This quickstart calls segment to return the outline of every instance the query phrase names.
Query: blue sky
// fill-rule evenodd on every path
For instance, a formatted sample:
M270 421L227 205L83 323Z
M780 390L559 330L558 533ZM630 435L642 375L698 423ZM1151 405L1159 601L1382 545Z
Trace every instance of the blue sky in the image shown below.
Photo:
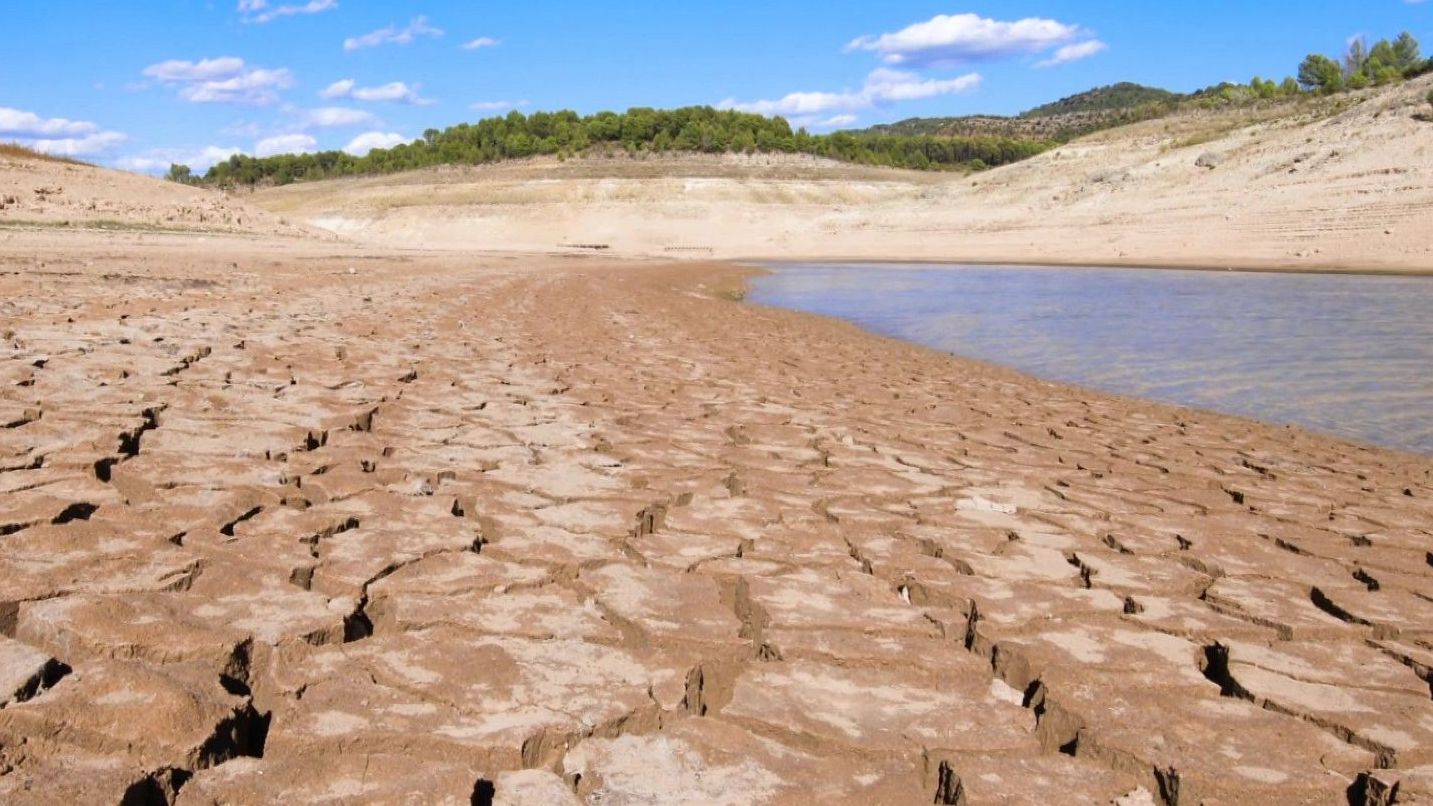
M246 0L99 2L95 0L7 0L0 22L0 141L15 141L131 170L160 172L173 160L201 169L232 152L261 154L322 149L363 149L418 137L424 130L507 112L571 108L580 111L709 104L782 115L818 131L924 116L1014 112L1101 84L1127 80L1187 91L1224 80L1288 76L1308 51L1339 52L1355 34L1382 38L1409 29L1433 52L1433 0L1303 0L1297 4L1259 0L954 2L837 0L555 2L483 3L458 0Z

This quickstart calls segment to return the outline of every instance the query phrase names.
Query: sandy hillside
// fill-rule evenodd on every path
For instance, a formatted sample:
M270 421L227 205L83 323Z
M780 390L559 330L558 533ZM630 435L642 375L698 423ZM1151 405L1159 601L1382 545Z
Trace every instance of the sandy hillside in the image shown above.
M806 158L722 156L649 159L544 160L290 186L261 192L253 200L264 207L365 241L395 244L548 251L602 243L618 254L719 256L920 258L1352 268L1403 270L1433 270L1433 186L1433 124L1417 120L1433 78L1393 88L1256 110L1189 114L1097 134L1020 164L968 177L853 167Z
M80 163L0 154L0 229L60 228L65 227L133 231L218 232L273 235L314 235L315 230L253 206L226 194Z

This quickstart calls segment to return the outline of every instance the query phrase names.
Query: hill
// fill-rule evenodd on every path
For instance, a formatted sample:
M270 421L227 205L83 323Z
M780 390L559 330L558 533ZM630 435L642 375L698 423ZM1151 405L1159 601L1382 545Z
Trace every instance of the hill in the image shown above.
M1111 112L1131 109L1144 105L1176 102L1185 96L1167 90L1127 82L1091 89L1020 113L1019 118L1042 118L1063 115Z
M916 136L952 137L957 136L992 136L1025 139L1064 141L1096 131L1168 114L1176 109L1179 102L1189 97L1166 90L1126 82L1085 91L1026 111L1014 116L994 116L988 115L907 119L893 123L869 127L864 133Z
M259 191L251 198L270 210L373 243L545 252L578 251L598 245L615 254L658 256L974 260L1084 263L1423 269L1433 267L1433 248L1423 234L1433 230L1433 172L1426 155L1433 125L1422 121L1433 76L1387 87L1328 97L1305 95L1248 106L1184 108L1168 116L1102 131L1024 161L970 176L864 167L799 155L621 155L561 160L551 157L299 184Z
M287 235L313 234L308 230L226 194L104 168L7 144L0 147L0 228L80 228L137 231L169 231Z
M259 158L237 155L210 168L201 183L217 187L276 185L344 176L374 175L441 165L480 165L538 156L567 157L618 153L658 155L671 153L804 154L864 165L937 170L973 170L1025 159L1050 147L1053 143L988 135L951 137L903 136L877 133L817 135L793 129L785 119L706 107L688 107L670 110L634 108L624 113L603 112L582 117L571 111L527 115L514 111L505 116L426 131L422 139L388 149L376 149L361 157L337 151ZM188 176L188 168L182 168L177 175Z

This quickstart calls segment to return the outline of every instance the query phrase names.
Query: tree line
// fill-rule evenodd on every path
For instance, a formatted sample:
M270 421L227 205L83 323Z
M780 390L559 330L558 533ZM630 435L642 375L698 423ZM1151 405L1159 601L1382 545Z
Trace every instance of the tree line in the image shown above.
M1326 94L1387 84L1433 71L1433 59L1423 60L1417 40L1409 32L1403 32L1395 40L1380 39L1371 49L1362 37L1353 39L1341 61L1323 54L1309 54L1299 66L1297 81L1304 90Z
M1340 61L1322 54L1310 54L1299 66L1297 74L1278 82L1256 76L1247 84L1223 83L1186 95L1150 96L1150 89L1121 84L1082 95L1099 95L1096 118L1058 131L1020 132L1017 119L988 133L931 133L900 124L863 131L818 135L794 128L783 118L698 106L667 110L640 108L582 116L570 110L525 115L519 112L425 132L419 140L357 156L339 150L258 158L238 154L198 175L183 165L172 165L166 178L183 183L228 187L285 184L338 177L392 173L439 165L482 164L542 155L564 158L597 153L662 154L671 152L808 154L858 164L925 170L979 170L1029 158L1075 136L1109 126L1168 115L1187 105L1212 108L1299 96L1309 93L1327 94L1385 84L1433 71L1433 59L1423 59L1418 41L1406 31L1391 41L1382 39L1369 48L1363 39L1354 40ZM1077 95L1068 101L1091 102Z
M920 136L846 132L818 135L792 128L786 119L702 106L667 110L633 108L624 113L602 112L584 117L572 111L524 113L513 111L506 115L424 132L421 139L357 156L340 151L280 155L262 158L237 155L215 165L200 178L183 165L172 165L168 178L181 182L219 186L279 185L337 177L391 173L439 165L462 164L474 165L542 155L564 158L593 153L771 153L806 154L859 164L925 170L977 170L1025 159L1054 146L1054 142L997 136Z

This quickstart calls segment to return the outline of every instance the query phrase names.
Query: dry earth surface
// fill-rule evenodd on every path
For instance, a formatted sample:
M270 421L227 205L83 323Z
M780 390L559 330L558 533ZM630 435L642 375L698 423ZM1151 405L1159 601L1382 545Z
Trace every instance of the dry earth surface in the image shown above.
M384 248L318 238L235 199L86 168L21 162L0 170L0 186L30 189L23 210L0 210L0 783L0 803L1122 803L1426 803L1433 799L1433 461L1285 428L1080 390L865 334L840 322L737 303L744 269L712 263ZM1355 222L1375 202L1335 159L1312 191L1279 184L1292 201L1343 205L1336 218ZM1363 253L1382 268L1425 269L1401 233L1429 209L1414 205ZM846 168L820 192L893 193L880 171ZM1427 198L1426 160L1378 180L1390 195ZM83 197L120 206L115 221L37 206ZM1276 255L1293 235L1238 229L1249 255ZM515 234L549 214L553 234L590 204L525 210ZM1097 139L1045 157L1047 164L1114 159ZM1034 163L980 176L984 188L1036 180ZM1096 238L1049 224L1036 235L1048 247ZM1162 226L1177 195L1151 194L1147 229ZM260 194L266 204L324 190L315 185ZM940 177L902 179L938 195L957 192ZM388 181L417 195L435 192L422 175ZM779 163L761 170L827 175L823 165ZM1078 222L1089 200L1074 199L1054 213ZM631 187L677 182L662 168ZM1416 152L1427 128L1388 148ZM1363 223L1321 241L1366 237ZM507 166L516 193L529 166ZM1377 125L1415 125L1391 111Z
M841 323L731 302L740 271L713 265L610 264L591 259L382 254L310 244L255 248L146 236L11 235L0 268L0 793L3 802L181 802L753 803L1341 802L1351 792L1413 803L1433 786L1433 462L1287 429L1090 393L863 334Z
M845 258L1406 271L1433 271L1433 123L1425 96L1433 85L1430 77L1389 89L1262 108L1181 115L1100 133L1022 163L970 176L866 168L793 157L701 157L533 161L294 185L259 192L253 202L278 213L372 243L540 251L604 244L615 254L675 257Z

